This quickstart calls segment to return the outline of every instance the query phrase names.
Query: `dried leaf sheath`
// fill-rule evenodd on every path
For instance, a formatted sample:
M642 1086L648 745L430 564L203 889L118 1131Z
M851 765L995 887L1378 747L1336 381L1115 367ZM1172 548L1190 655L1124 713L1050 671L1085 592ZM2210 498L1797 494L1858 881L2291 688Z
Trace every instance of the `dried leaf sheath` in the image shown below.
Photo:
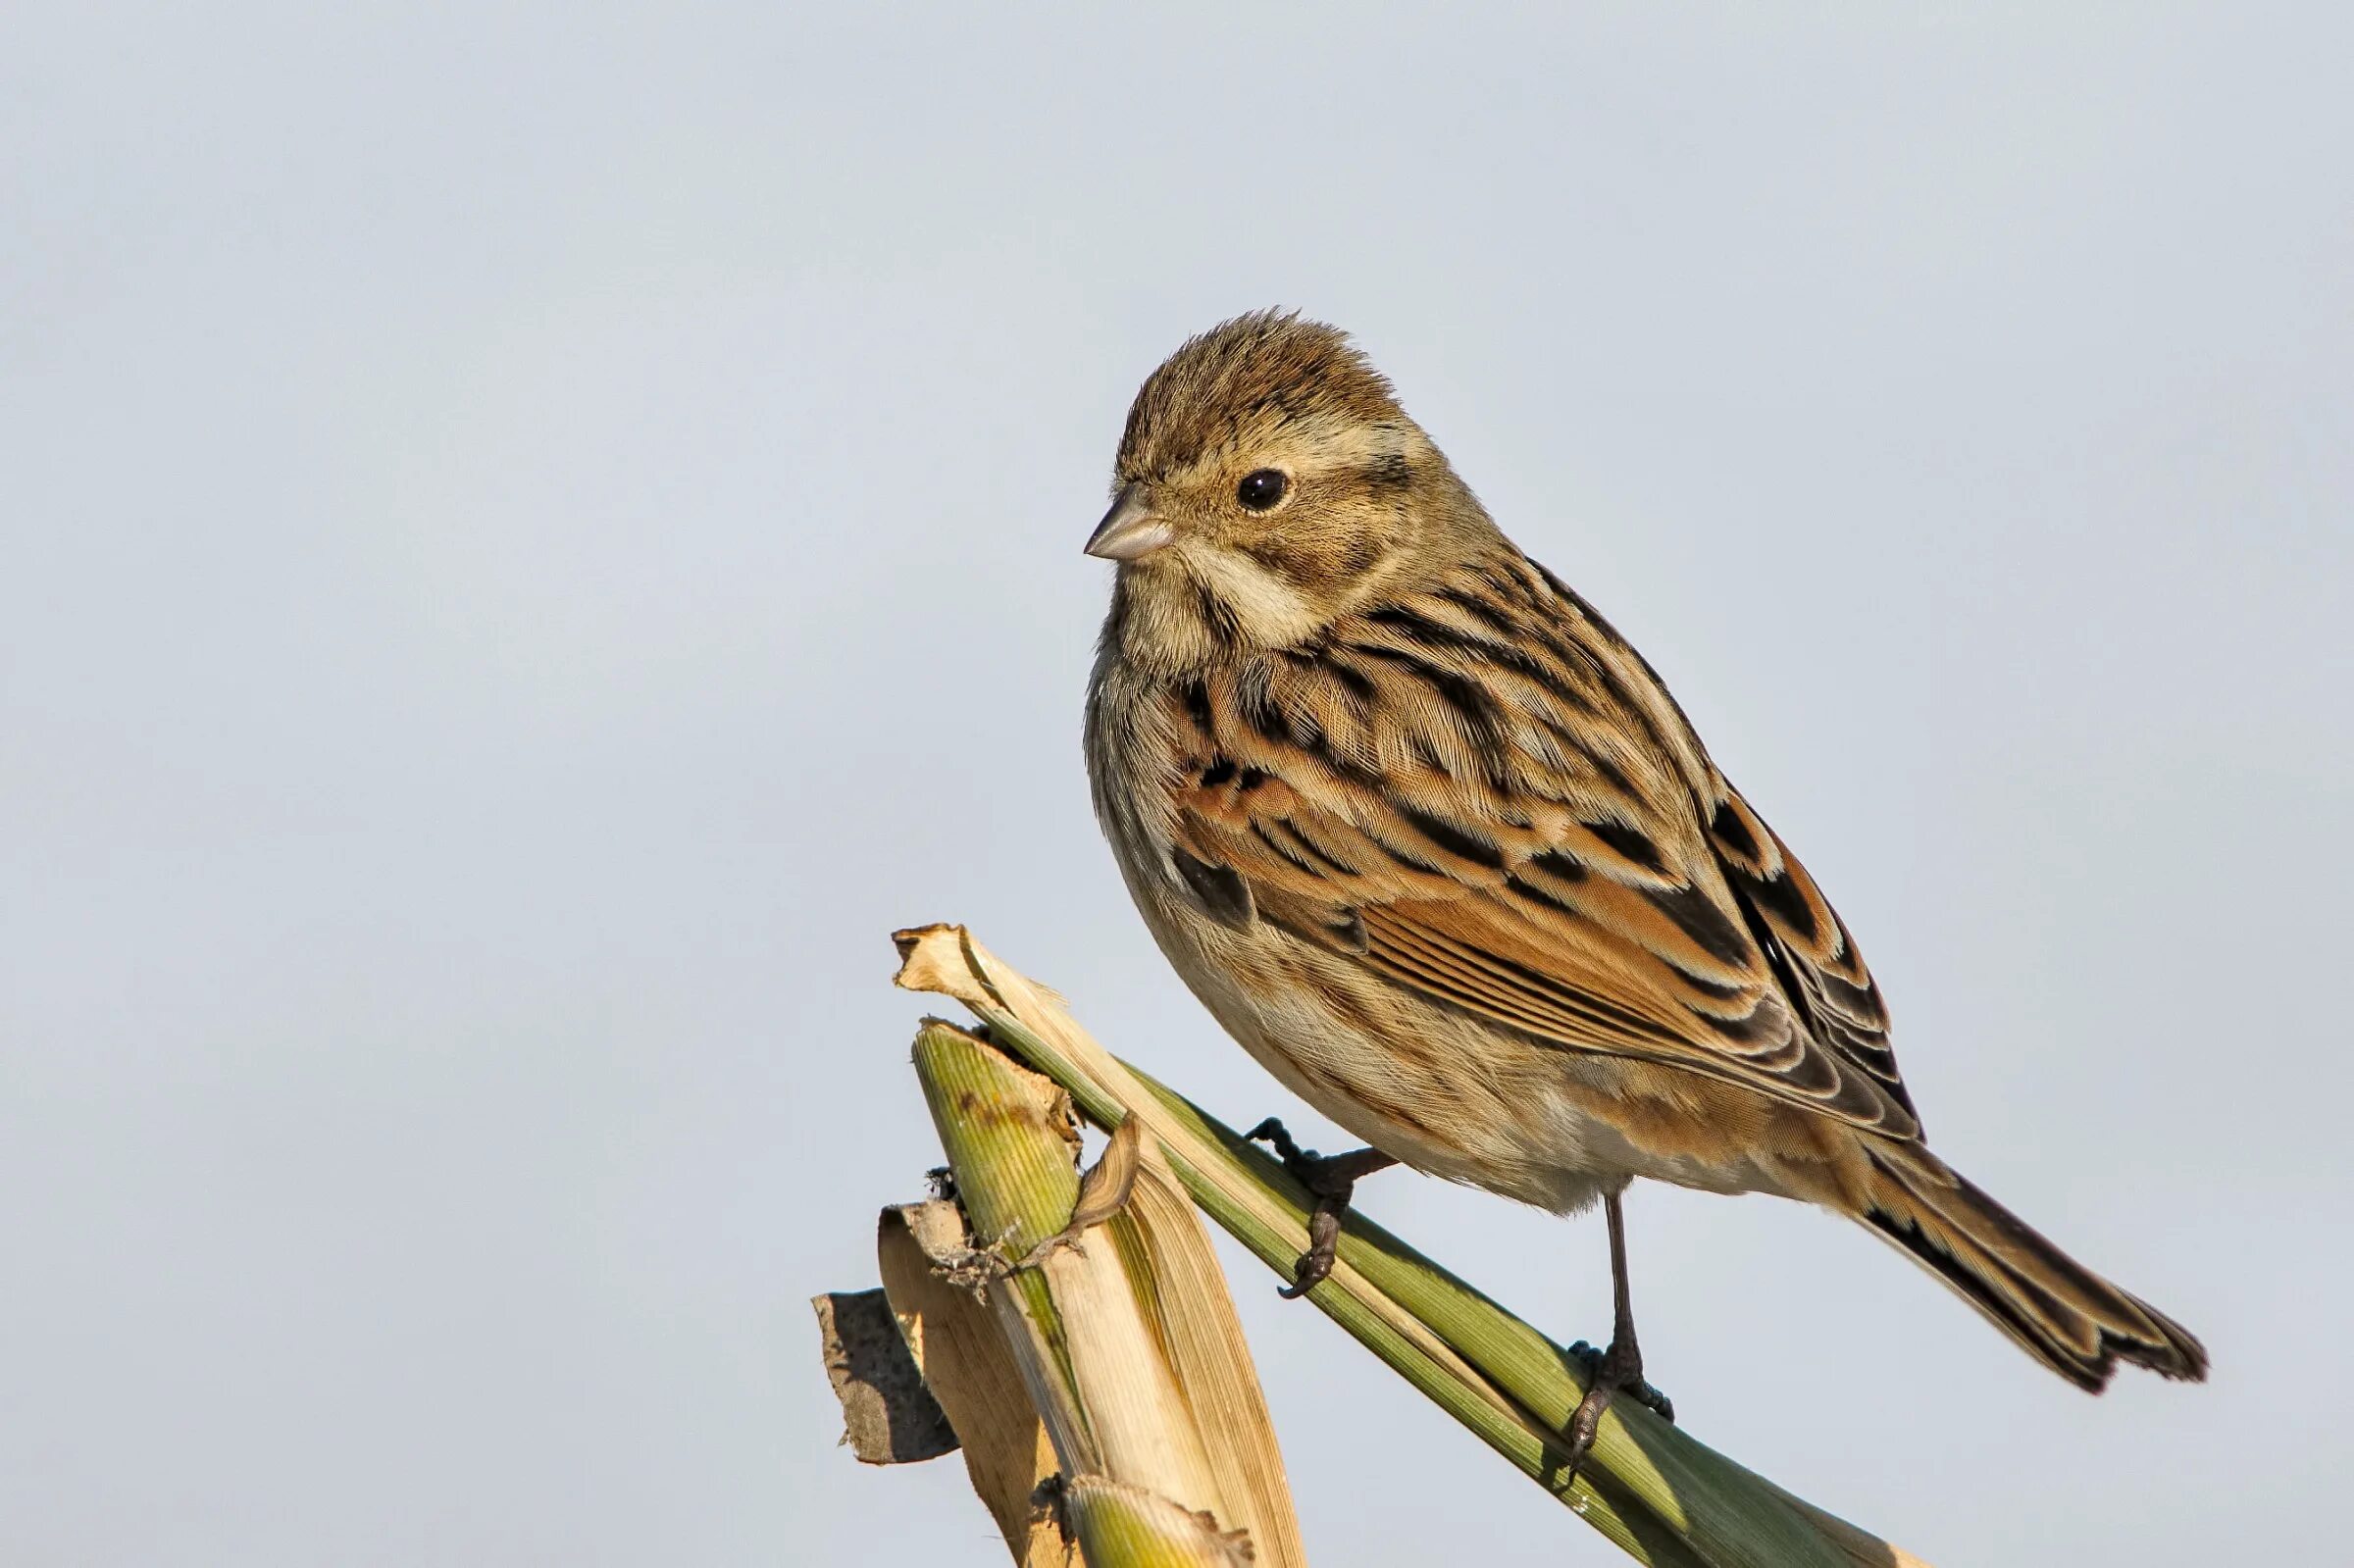
M1117 1140L1087 1183L1073 1169L1076 1136L1062 1092L964 1031L934 1021L918 1037L914 1059L983 1256L965 1265L984 1288L1067 1478L1103 1484L1168 1503L1171 1520L1207 1515L1197 1556L1166 1559L1225 1563L1241 1532L1263 1564L1304 1563L1273 1431L1205 1234L1160 1154L1133 1134ZM1045 1245L1075 1220L1085 1222L1074 1245ZM1120 1538L1140 1551L1148 1537Z

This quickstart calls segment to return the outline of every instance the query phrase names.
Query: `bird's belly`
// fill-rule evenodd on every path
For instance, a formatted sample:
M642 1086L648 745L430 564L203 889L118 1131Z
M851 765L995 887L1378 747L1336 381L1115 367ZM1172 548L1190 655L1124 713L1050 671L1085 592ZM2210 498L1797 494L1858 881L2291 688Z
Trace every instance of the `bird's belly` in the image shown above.
M1705 1125L1711 1085L1682 1072L1545 1044L1437 1004L1262 923L1239 929L1218 923L1178 900L1139 899L1156 938L1181 976L1223 1027L1286 1087L1352 1135L1418 1169L1559 1212L1573 1212L1639 1176L1715 1191L1774 1190L1777 1185L1740 1152L1745 1140Z

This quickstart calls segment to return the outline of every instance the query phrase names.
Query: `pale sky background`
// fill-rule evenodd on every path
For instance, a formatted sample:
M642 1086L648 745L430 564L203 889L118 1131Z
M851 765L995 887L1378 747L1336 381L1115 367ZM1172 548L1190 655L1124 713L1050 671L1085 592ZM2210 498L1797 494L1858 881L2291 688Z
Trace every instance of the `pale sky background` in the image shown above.
M1662 668L1724 764L1831 889L1894 1000L1901 1051L1939 1149L2059 1239L2204 1335L2217 1378L2200 1390L2127 1372L2101 1401L2063 1386L1868 1234L1790 1205L1638 1189L1629 1209L1643 1344L1694 1434L1939 1563L2317 1561L2340 1551L2353 1376L2346 884L2354 863L2354 26L2344 6L1530 7L1517 16L1192 6L1158 15L771 6L16 6L0 25L0 1549L10 1565L993 1563L1003 1558L956 1462L868 1471L841 1449L805 1297L873 1283L872 1221L939 1157L905 1057L921 1002L888 987L893 927L953 917L1070 998L1097 1032L1233 1120L1306 1115L1216 1032L1152 950L1089 818L1078 742L1081 688L1110 569L1081 556L1134 386L1190 330L1276 302L1354 329L1518 541L1586 591ZM1248 1264L1235 1278L1319 1564L1610 1563L1610 1547ZM1367 1207L1565 1340L1608 1332L1603 1232L1402 1173L1367 1184Z

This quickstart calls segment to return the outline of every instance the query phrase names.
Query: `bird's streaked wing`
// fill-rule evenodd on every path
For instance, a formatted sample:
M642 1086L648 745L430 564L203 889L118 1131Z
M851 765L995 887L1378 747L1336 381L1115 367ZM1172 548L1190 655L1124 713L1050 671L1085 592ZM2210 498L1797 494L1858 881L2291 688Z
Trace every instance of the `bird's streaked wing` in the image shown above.
M1675 1065L1898 1137L1919 1132L1887 1043L1885 1006L1842 924L1798 862L1714 768L1651 670L1572 594L1518 562L1346 620L1327 642L1182 692L1171 721L1192 735L1187 772L1170 783L1178 871L1204 908L1226 920L1264 920L1426 995L1559 1045Z

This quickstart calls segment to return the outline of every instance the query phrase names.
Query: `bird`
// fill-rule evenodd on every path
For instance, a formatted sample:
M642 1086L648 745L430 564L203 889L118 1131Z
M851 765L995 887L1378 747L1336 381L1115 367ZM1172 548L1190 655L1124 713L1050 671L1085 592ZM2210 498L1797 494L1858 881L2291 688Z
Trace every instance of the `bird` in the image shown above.
M1323 1279L1356 1179L1396 1163L1565 1215L1603 1205L1613 1285L1613 1329L1564 1435L1574 1464L1615 1393L1673 1412L1646 1380L1630 1308L1621 1197L1636 1177L1716 1193L1773 1193L1849 1216L1920 1264L2062 1379L2098 1393L2123 1360L2174 1379L2204 1380L2209 1357L2187 1329L2077 1262L1931 1152L1891 1046L1888 1008L1848 929L1799 860L1720 770L1654 668L1575 590L1513 544L1349 335L1296 312L1247 313L1189 339L1148 376L1130 407L1115 457L1111 504L1084 548L1117 566L1088 688L1084 744L1095 813L1150 935L1208 1013L1286 1087L1367 1146L1329 1158L1302 1150L1273 1117L1249 1135L1273 1144L1315 1200L1291 1295Z

